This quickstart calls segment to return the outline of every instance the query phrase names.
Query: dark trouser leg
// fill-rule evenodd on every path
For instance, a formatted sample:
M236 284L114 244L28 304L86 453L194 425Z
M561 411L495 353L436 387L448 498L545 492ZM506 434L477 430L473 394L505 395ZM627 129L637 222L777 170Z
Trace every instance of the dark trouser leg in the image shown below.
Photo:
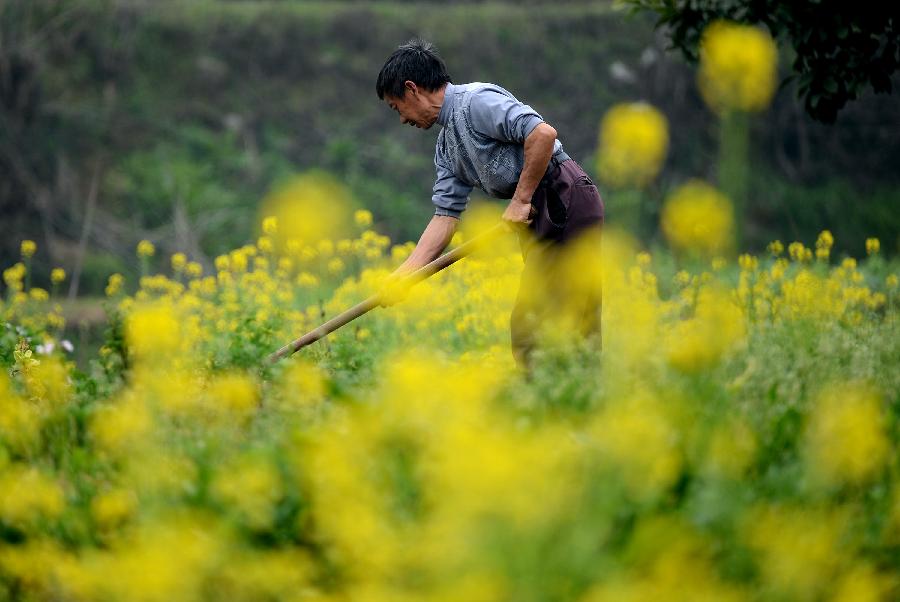
M586 340L599 351L601 342L601 321L602 299L599 272L599 228L564 244L532 241L524 253L525 261L519 290L510 319L512 353L520 369L530 372L532 352L540 344L542 331L552 331L556 338L566 341Z

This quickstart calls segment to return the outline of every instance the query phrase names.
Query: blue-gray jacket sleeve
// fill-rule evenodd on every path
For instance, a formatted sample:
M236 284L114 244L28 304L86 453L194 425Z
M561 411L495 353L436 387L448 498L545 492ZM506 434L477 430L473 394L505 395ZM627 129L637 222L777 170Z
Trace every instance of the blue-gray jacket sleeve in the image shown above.
M459 218L467 206L468 198L473 186L462 181L442 162L436 152L435 162L437 177L433 189L432 201L435 206L435 215L448 216Z
M474 92L471 99L469 112L473 128L479 132L492 138L505 142L523 143L532 130L543 121L542 117L531 107L497 90L488 88Z

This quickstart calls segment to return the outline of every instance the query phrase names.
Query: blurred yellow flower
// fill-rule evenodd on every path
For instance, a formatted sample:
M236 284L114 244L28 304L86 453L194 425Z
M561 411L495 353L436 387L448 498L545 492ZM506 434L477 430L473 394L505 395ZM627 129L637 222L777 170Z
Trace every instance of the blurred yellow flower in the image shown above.
M180 252L177 252L171 256L171 265L173 270L177 273L182 272L187 264L187 258L185 254Z
M354 203L350 190L332 175L323 171L311 171L295 177L277 187L264 198L260 205L260 216L275 217L277 226L276 233L267 233L273 240L276 250L283 253L287 248L287 242L292 239L296 239L313 244L323 239L335 239L350 233L353 229L351 208Z
M263 219L262 224L262 230L265 235L271 236L276 234L278 229L278 221L277 217L273 216L268 216Z
M363 209L359 209L354 212L354 220L357 226L365 228L371 225L373 221L373 216L371 212L367 210Z
M260 251L264 253L272 253L274 250L274 245L272 239L268 236L261 236L257 241L257 246Z
M343 260L337 257L335 257L328 261L327 268L330 273L336 275L341 274L345 268L345 264Z
M63 282L66 278L66 273L64 269L58 267L52 269L51 274L51 283L57 284Z
M748 254L741 254L738 259L738 262L741 269L747 271L755 271L758 267L758 260L755 256Z
M108 297L112 297L117 295L121 290L122 286L124 282L124 278L121 274L115 273L109 276L107 285L105 289L105 293Z
M725 292L712 288L704 288L699 292L694 317L673 324L666 338L665 348L668 361L675 368L686 373L696 373L709 368L717 363L723 355L742 342L746 334L744 319L740 309Z
M199 278L203 273L203 269L202 265L198 262L190 262L186 265L185 272L189 277L194 278Z
M153 358L170 360L172 353L178 350L182 342L180 334L181 327L173 309L165 304L159 303L136 308L125 320L125 336L131 352L139 359Z
M64 492L57 482L34 467L22 465L13 465L0 473L0 517L6 524L20 528L27 528L42 518L57 518L62 512L65 505Z
M137 246L137 253L139 257L152 257L155 253L155 246L150 241L146 240L141 240Z
M896 588L896 577L878 573L870 567L865 565L860 565L852 568L840 577L835 585L833 597L829 598L829 602L888 602L890 592Z
M590 430L604 459L615 464L632 494L640 498L653 497L672 485L681 473L682 459L676 427L665 412L664 406L654 399L638 396L633 399L614 403L600 415L591 426Z
M666 201L662 211L661 219L663 231L673 248L680 251L705 255L714 255L730 251L734 243L734 216L731 202L719 191L705 182L698 180L690 180L672 193Z
M19 262L4 270L3 273L3 279L9 288L15 291L22 291L24 287L23 280L27 272L27 269L23 263Z
M838 485L844 483L859 483L871 477L884 467L890 453L891 445L886 433L886 418L881 397L867 385L850 383L834 386L823 391L819 396L812 412L806 434L807 446L808 471L818 480L827 485Z
M43 302L49 300L49 293L44 289L37 287L33 287L29 292L30 298L38 302Z
M107 530L117 527L134 514L137 507L137 498L133 492L125 489L115 489L98 494L91 500L91 514L94 520L99 527Z
M308 272L302 272L297 276L296 281L297 285L303 288L310 288L318 285L319 281L318 277Z
M212 485L213 492L221 500L235 509L240 519L253 529L261 530L270 527L275 518L275 507L282 495L281 480L274 466L263 458L251 457L243 457L224 466Z
M259 392L256 384L250 377L240 374L226 374L217 377L210 382L207 393L209 406L213 410L225 413L232 413L242 416L249 416L257 410L259 402Z
M615 104L603 117L600 128L598 158L598 172L604 181L615 187L636 186L644 186L653 180L661 168L666 156L669 140L667 120L657 109L646 103Z
M796 262L803 262L811 260L813 256L813 253L811 249L807 248L801 243L796 241L789 244L788 249L789 255L792 260Z
M763 579L782 592L791 595L791 599L817 599L816 594L825 591L829 580L848 553L840 544L840 537L844 522L841 515L822 511L814 508L786 508L773 506L752 509L745 517L743 528L745 541L757 552Z
M880 250L880 242L878 238L867 238L865 244L866 251L867 255L873 255L877 254Z
M33 256L37 250L37 246L35 242L31 240L23 240L20 247L20 251L23 258L29 258Z
M777 82L777 47L771 36L760 28L723 21L716 21L707 27L701 38L698 83L702 97L711 108L718 111L730 109L745 111L759 111L767 107L775 91Z

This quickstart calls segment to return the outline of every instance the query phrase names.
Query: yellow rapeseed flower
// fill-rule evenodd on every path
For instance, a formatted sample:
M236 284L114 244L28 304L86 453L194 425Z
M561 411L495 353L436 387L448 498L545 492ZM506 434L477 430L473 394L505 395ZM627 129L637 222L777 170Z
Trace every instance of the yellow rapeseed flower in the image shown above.
M872 255L877 254L880 250L880 242L878 238L867 238L865 243L866 251L867 255Z
M744 537L750 547L758 552L761 572L765 582L783 592L790 594L790 599L817 599L816 594L823 591L846 553L840 545L840 537L843 526L842 515L811 509L774 507L752 509L745 518L743 526Z
M214 263L215 266L218 271L228 271L230 268L230 259L228 255L220 255L215 258Z
M768 251L775 257L779 257L784 251L783 243L779 240L775 240L770 243L767 247Z
M645 103L616 104L606 113L601 122L599 139L598 170L604 181L615 187L646 185L656 177L665 159L669 141L667 120L657 109Z
M759 111L768 106L775 91L777 82L777 47L771 36L760 28L723 21L716 21L707 27L702 36L700 48L700 65L698 73L698 83L702 97L710 107L717 111L732 109L744 111Z
M263 458L245 457L226 465L212 484L212 490L216 496L235 510L239 518L253 529L265 529L270 527L275 518L275 508L282 495L281 480L275 467Z
M250 415L257 410L259 402L259 393L257 385L250 377L239 374L224 374L214 379L209 385L207 393L208 403L213 410L227 414L234 414L245 417Z
M337 257L333 257L328 263L327 268L329 273L337 275L343 272L345 268L345 264L343 260Z
M121 290L122 286L124 282L124 278L121 274L115 273L108 278L107 285L105 289L105 293L108 297L112 297L117 295Z
M155 247L152 242L145 239L140 241L137 246L137 253L139 257L152 257L155 253Z
M268 236L263 236L258 238L257 242L257 246L260 251L264 253L272 253L274 250L274 245L272 239Z
M133 515L137 506L137 497L133 492L125 489L114 489L98 494L91 502L91 515L97 525L102 529L106 530L114 528L120 525Z
M263 219L262 224L262 229L263 233L269 236L276 235L278 228L278 221L277 217L273 216L268 216Z
M741 254L739 257L738 262L741 269L747 271L755 271L758 267L758 260L755 256L748 254Z
M23 280L28 270L22 262L18 262L11 267L3 270L3 280L9 288L15 291L22 291L24 287Z
M305 288L309 288L317 286L319 284L319 280L317 276L309 272L301 272L296 279L296 284L300 287Z
M823 230L819 235L816 242L816 249L820 248L831 249L834 243L834 238L832 234L829 230Z
M365 228L371 225L373 221L373 216L371 212L367 210L363 209L359 209L354 212L354 220L357 226Z
M30 298L38 302L43 302L49 300L49 293L44 289L38 287L34 287L30 289L29 294Z
M35 242L31 240L23 240L20 247L20 251L23 258L29 258L33 256L37 250L37 246Z
M57 518L64 509L65 503L63 490L55 480L34 468L15 464L12 468L6 468L0 476L0 518L7 524L22 528L27 527L42 518Z
M892 447L885 431L885 417L880 396L870 388L861 384L850 384L831 387L822 392L813 410L806 436L807 442L808 469L815 478L827 485L846 483L859 483L876 474L887 462Z
M713 255L729 251L734 243L734 216L731 202L719 191L705 182L698 180L690 180L672 193L664 205L661 218L663 232L675 250L706 255Z
M184 270L187 263L187 258L185 254L180 252L177 252L171 256L171 264L172 268L176 273L180 273Z
M154 358L170 360L172 353L178 350L182 342L181 333L181 325L172 308L163 303L138 307L126 318L125 325L126 340L132 353L139 359L145 359Z
M654 399L639 396L631 400L615 403L598 416L591 428L591 432L603 457L619 469L623 480L633 495L642 498L655 496L674 483L681 473L682 457L678 445L677 430L666 413L663 405Z
M812 250L805 247L802 243L796 241L789 244L788 249L789 255L792 260L796 262L800 262L809 261L813 255Z
M64 269L57 267L52 269L51 274L51 283L57 284L63 282L66 278L66 273Z
M203 273L203 269L202 265L198 262L189 262L185 268L185 272L189 277L194 278L199 278Z
M335 248L332 240L328 239L320 240L316 246L316 250L319 256L326 258L331 257L334 253Z

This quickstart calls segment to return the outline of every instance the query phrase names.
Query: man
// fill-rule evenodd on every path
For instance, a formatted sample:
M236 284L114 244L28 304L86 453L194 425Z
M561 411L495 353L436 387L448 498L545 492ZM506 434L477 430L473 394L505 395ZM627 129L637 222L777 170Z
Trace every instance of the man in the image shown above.
M401 123L428 130L436 123L441 126L434 159L437 173L432 199L436 211L410 256L394 274L396 278L415 270L439 256L450 241L473 188L477 186L490 196L510 200L501 218L519 233L525 265L519 292L511 317L511 339L514 357L520 366L527 369L541 328L563 323L554 319L565 315L567 327L575 327L581 334L599 337L600 292L598 279L579 277L572 261L598 261L597 237L589 237L588 254L569 252L586 233L598 233L604 218L604 207L598 191L581 167L564 152L555 129L530 107L499 86L490 83L452 84L445 65L431 44L415 38L393 52L377 76L376 93L400 116Z

